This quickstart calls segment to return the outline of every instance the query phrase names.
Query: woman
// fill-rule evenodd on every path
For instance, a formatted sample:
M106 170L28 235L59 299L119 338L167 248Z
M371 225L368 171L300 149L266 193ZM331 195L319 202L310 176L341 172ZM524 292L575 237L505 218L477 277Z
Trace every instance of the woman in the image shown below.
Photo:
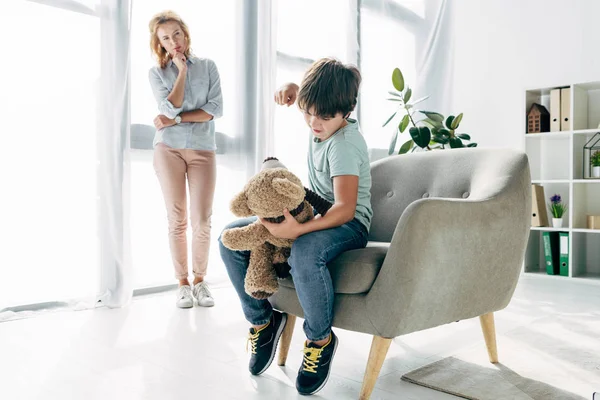
M159 64L149 70L149 79L160 113L153 121L157 130L154 139L154 166L162 191L167 211L170 249L176 276L179 282L176 305L181 308L192 308L195 298L199 306L209 307L214 305L214 300L204 279L207 269L210 241L210 223L216 176L214 119L222 116L222 97L217 67L212 60L194 57L190 49L191 41L188 27L176 13L167 10L154 16L149 23L151 37L150 46ZM190 195L190 214L192 230L192 270L194 277L192 289L188 280L187 249L187 220L186 176Z

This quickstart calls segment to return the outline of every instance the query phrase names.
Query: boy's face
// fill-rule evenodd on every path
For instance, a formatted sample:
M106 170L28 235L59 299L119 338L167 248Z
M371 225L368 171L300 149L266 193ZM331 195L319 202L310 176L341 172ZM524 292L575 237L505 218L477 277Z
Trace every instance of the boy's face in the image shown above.
M307 124L311 129L312 134L322 142L332 136L334 133L347 124L345 117L342 113L338 113L333 117L320 117L312 114L311 110L307 111L303 110L304 118Z

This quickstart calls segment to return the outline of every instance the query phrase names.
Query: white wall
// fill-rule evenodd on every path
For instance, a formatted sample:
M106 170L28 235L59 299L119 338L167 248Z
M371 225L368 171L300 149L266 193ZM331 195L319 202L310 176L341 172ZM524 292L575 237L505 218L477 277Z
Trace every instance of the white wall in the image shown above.
M555 86L590 81L600 81L600 0L448 0L453 2L455 41L453 112L465 112L461 130L472 135L473 140L486 147L515 147L524 148L524 90L534 88Z

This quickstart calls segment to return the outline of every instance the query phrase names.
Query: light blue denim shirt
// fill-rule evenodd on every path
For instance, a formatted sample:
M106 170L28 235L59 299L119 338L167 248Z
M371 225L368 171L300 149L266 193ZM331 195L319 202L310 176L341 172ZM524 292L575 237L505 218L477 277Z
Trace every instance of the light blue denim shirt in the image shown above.
M223 105L219 74L215 63L209 59L190 56L187 61L188 65L183 102L181 107L175 107L167 98L173 89L179 70L171 60L163 70L158 65L149 70L149 78L152 90L158 105L159 113L173 120L179 113L201 109L214 117L212 121L182 123L161 129L156 131L153 144L163 143L171 148L182 149L207 150L216 151L214 119L222 116Z

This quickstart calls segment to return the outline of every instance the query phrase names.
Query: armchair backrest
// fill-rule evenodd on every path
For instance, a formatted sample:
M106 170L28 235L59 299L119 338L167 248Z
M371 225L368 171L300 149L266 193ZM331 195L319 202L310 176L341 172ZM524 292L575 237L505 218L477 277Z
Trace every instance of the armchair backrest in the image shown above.
M398 156L391 156L372 163L371 168L372 179L371 200L374 214L371 226L369 239L373 241L390 242L397 224L403 212L411 203L424 198L455 198L479 200L491 197L500 192L516 173L515 168L522 164L517 161L525 156L521 152L509 149L491 149L467 148L414 153Z

